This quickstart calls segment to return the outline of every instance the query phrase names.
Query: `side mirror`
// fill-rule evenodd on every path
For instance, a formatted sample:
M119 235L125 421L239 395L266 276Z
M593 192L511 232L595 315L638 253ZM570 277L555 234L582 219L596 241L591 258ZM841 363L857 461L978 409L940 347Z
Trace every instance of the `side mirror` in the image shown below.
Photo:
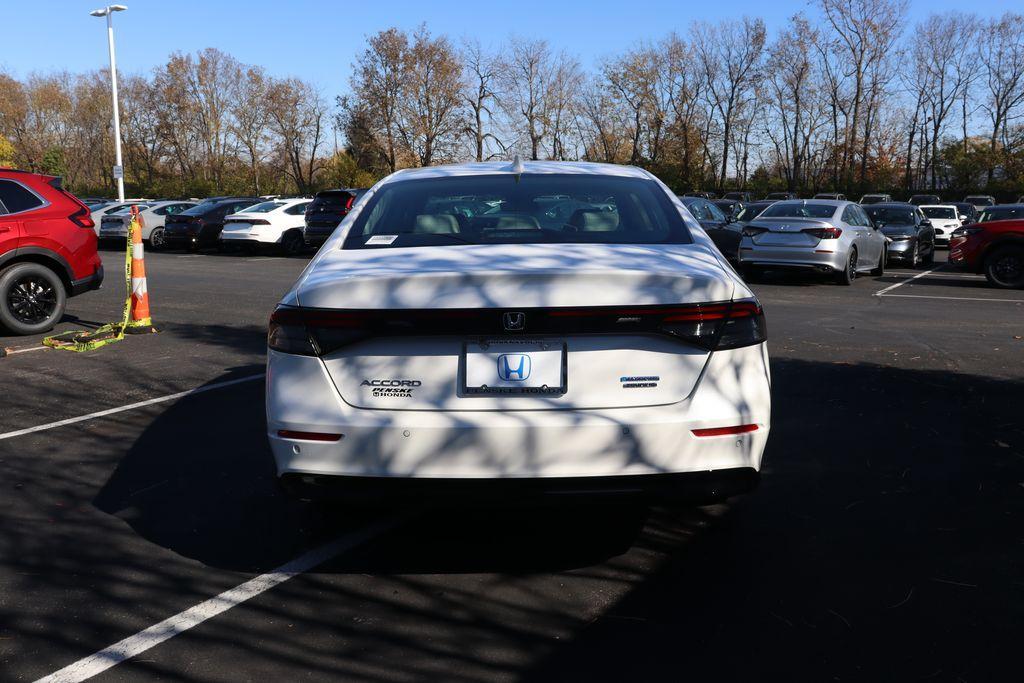
M923 227L932 227L932 223L930 219L926 219L922 221L920 225Z
M873 226L875 229L879 229L883 228L885 224L884 221L879 220L877 221L873 221Z

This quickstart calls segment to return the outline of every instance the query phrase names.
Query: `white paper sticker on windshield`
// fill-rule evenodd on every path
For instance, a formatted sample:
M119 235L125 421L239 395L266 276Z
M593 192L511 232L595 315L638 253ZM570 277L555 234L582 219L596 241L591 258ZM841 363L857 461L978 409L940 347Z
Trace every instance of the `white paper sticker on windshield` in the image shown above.
M398 235L373 235L366 241L365 245L386 244L391 244L397 239Z

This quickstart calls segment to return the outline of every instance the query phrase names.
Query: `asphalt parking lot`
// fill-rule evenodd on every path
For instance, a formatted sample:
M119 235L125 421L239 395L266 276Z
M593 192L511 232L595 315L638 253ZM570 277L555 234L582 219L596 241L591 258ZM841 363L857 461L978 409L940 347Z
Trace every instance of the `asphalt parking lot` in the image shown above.
M987 681L1019 679L1019 644L1024 628L1024 292L994 290L981 277L952 271L939 262L929 271L897 268L846 287L769 273L753 286L767 311L773 379L773 426L760 490L722 505L685 509L620 505L522 509L361 511L291 502L278 493L263 424L264 329L270 310L306 264L306 259L161 253L146 255L156 335L138 336L86 355L39 349L39 338L0 337L13 354L0 360L0 517L0 680L29 681L63 670L63 680L135 681L342 680L346 681L681 680ZM113 274L103 290L71 300L58 332L111 321L120 310L124 290Z

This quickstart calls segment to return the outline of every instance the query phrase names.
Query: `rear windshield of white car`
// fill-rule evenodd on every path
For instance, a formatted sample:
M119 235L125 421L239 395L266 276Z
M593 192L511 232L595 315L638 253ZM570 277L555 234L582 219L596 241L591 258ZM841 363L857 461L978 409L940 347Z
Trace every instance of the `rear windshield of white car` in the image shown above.
M689 244L693 240L679 210L657 183L649 179L577 174L477 175L400 181L386 184L373 194L353 224L344 243L345 249L417 247L463 244L566 243L639 244Z
M792 217L815 218L830 218L836 213L836 205L802 201L783 201L771 205L760 214L758 218L784 218Z
M922 210L928 218L947 219L957 219L956 209L952 207L948 208L940 207L923 207Z
M287 204L283 202L267 201L244 209L244 213L264 213L273 211L278 208L285 206Z

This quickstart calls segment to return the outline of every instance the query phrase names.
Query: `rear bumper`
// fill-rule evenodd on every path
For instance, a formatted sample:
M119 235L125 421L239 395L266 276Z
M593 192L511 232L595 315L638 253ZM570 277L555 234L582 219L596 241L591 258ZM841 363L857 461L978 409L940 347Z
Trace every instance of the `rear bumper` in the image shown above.
M739 252L740 265L770 266L784 268L795 268L827 272L840 271L844 269L847 261L847 253L822 246L819 251L813 248L771 247L752 245L746 241L741 246Z
M268 351L267 415L269 440L279 475L440 480L510 480L627 477L746 469L759 470L770 427L770 388L765 345L712 354L703 376L691 395L678 403L657 406L579 410L455 411L358 409L343 402L320 359ZM757 430L745 433L698 438L691 430L756 423ZM329 442L281 438L278 430L343 434L341 440Z
M318 248L324 244L330 236L331 233L309 232L304 231L303 236L306 245L313 247Z
M248 246L269 245L280 243L280 235L269 236L253 236L248 234L222 233L219 238L220 242L226 245Z
M76 296L80 294L101 288L104 277L104 270L102 264L96 266L95 271L90 276L72 281L71 286L70 296Z
M198 234L185 232L168 232L165 227L164 239L166 246L170 248L185 248L194 246L198 244Z
M384 477L333 476L286 473L280 477L280 483L287 492L298 498L313 500L343 499L350 502L420 502L429 501L443 503L462 502L485 503L517 501L544 502L636 498L646 500L708 504L750 492L758 486L760 475L755 468L734 468L705 472L577 478L515 479L419 479Z

